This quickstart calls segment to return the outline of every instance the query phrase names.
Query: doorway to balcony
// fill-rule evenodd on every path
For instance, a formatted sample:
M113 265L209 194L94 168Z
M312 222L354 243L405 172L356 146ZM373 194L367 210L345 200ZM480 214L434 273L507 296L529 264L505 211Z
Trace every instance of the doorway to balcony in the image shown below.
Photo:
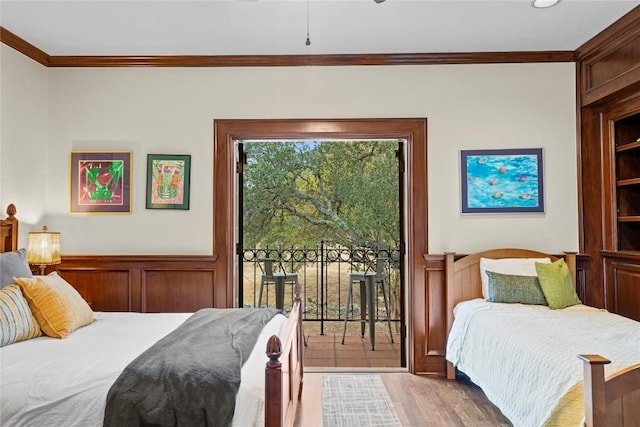
M236 142L251 140L348 140L352 139L373 140L395 139L404 141L405 155L404 181L398 188L407 196L400 205L401 236L399 272L402 278L401 299L405 304L401 305L399 338L400 342L401 365L411 372L421 369L427 345L432 345L432 340L427 341L422 319L426 318L429 304L425 290L424 254L428 253L427 244L427 167L426 118L409 119L300 119L238 120L234 119L218 120L214 121L214 228L213 252L217 265L224 267L218 270L215 279L219 293L231 304L239 305L240 291L238 287L238 261L242 258L234 253L243 249L238 242L237 174L237 162ZM376 337L376 348L384 339ZM353 296L358 300L356 291Z
M295 284L301 287L306 344L305 364L309 367L359 368L363 367L386 368L406 366L401 348L403 342L403 287L401 271L403 234L400 217L403 183L404 139L308 140L271 140L257 139L237 141L238 241L238 304L245 307L274 306L287 312L293 305Z
M306 367L401 367L401 338L403 303L402 298L400 211L403 154L405 141L398 139L373 140L351 139L347 140L237 140L238 166L238 243L242 249L238 261L239 299L242 306L273 306L286 312L293 304L295 285L300 284L307 346L305 357Z

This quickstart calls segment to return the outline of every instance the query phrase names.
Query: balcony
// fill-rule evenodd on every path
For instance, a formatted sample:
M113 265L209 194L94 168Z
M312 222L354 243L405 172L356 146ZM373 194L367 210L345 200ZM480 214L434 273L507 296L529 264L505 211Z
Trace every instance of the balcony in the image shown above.
M330 368L385 368L401 366L400 331L401 295L399 267L400 251L396 248L373 249L326 246L323 241L318 248L244 248L243 253L243 285L241 298L245 307L276 306L275 288L273 284L264 287L262 301L258 301L262 276L265 272L264 259L271 260L276 271L296 274L302 291L302 304L305 339L307 346L305 352L305 363L307 367ZM384 278L388 301L386 305L382 287L378 282L373 298L375 318L375 351L371 347L368 322L363 337L361 319L360 286L354 283L352 303L346 311L349 278L351 273L375 271L375 261L381 259L386 260L384 268L381 272ZM284 312L290 309L293 303L293 285L285 283L283 305ZM345 340L342 345L342 336L345 323L345 313L347 313L347 324ZM387 313L389 317L394 343L391 342Z

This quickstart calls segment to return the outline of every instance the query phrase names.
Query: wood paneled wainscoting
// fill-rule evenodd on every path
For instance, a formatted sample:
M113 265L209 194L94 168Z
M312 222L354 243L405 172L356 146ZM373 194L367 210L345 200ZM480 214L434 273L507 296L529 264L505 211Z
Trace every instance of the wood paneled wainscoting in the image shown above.
M421 287L416 285L414 292L414 299L411 303L414 311L413 321L415 350L416 354L416 374L431 374L446 375L446 342L448 333L446 325L446 287L445 254L427 254L423 256L425 260L424 282ZM583 302L586 291L585 265L589 262L589 255L577 255L576 260L576 291ZM465 254L456 254L455 259L463 258ZM559 253L556 257L563 257Z
M444 375L446 371L445 359L446 341L447 334L445 309L446 305L445 258L444 254L424 254L424 283L415 283L413 298L411 302L413 313L412 321L414 340L413 339L415 358L415 374L435 374Z
M216 257L210 256L64 256L61 264L50 267L47 272L55 270L68 282L75 287L95 311L171 312L191 312L208 307L226 307L227 289L216 289Z

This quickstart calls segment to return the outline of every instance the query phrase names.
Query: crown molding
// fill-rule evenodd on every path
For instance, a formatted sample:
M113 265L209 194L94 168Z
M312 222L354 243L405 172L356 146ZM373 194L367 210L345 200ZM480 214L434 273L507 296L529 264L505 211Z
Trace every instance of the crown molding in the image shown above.
M358 66L456 64L521 63L528 62L574 62L574 52L559 52L450 53L371 54L327 55L249 55L183 56L51 56L48 66L53 67L283 67L306 66Z
M611 51L621 46L640 34L640 6L637 6L622 17L578 48L575 53L576 59L582 61L589 57L602 55L604 51Z
M395 54L359 54L337 55L201 55L149 56L51 56L0 26L0 41L47 67L283 67L306 66L372 66L397 65L468 64L566 62L575 62L575 55L573 51L503 52L463 53L417 53Z
M43 51L6 29L0 26L0 41L6 45L18 51L28 57L45 66L49 66L50 56Z

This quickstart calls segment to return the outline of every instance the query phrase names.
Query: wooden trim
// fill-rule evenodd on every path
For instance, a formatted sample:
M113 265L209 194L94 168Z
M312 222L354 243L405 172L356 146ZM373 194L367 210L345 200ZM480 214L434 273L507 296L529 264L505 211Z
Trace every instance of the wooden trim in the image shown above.
M446 255L445 281L447 301L445 311L446 309L446 335L448 336L451 330L453 319L453 309L449 301L453 301L455 297L454 288L453 286L448 286L448 279L454 277L455 252L448 252L444 254ZM455 366L450 362L446 360L446 375L447 379L455 379Z
M328 55L215 55L211 56L185 55L163 56L52 56L49 62L49 67L282 67L305 66L361 66L406 65L461 64L518 63L575 62L573 51L548 51L546 52L497 52L475 53L418 53L396 54L360 54Z
M405 260L408 272L406 276L407 302L406 318L408 325L408 363L410 371L415 370L416 360L422 360L421 349L414 348L414 342L420 338L413 336L414 330L423 331L419 324L425 324L425 319L416 318L413 307L419 304L414 297L414 292L421 292L425 282L425 261L422 254L427 253L427 227L428 221L427 196L427 120L423 118L393 118L389 119L276 119L270 120L242 119L215 120L214 125L214 225L213 230L214 254L218 255L219 270L216 279L220 286L226 285L228 294L232 294L233 286L234 245L233 236L235 213L234 173L235 169L234 141L250 139L311 139L398 138L407 140L406 196L405 205L407 215L406 228L404 232L407 237L407 251Z
M640 264L640 252L634 251L615 251L603 250L599 252L604 258L608 258L638 263Z
M584 245L585 241L584 230L584 215L585 211L584 202L584 185L582 177L585 171L583 167L582 154L583 137L582 133L583 129L582 124L585 119L583 115L582 102L582 92L581 90L583 77L581 73L581 63L576 61L575 68L575 98L576 102L575 106L576 110L576 147L577 178L578 225L579 252L584 252Z
M633 33L637 33L640 29L637 22L640 22L640 6L637 6L618 20L595 36L586 42L575 51L575 57L577 61L583 61L590 56L599 55L603 46L608 45L608 50L612 50L620 47L632 37Z
M117 267L134 263L140 266L154 266L154 268L163 263L171 264L178 263L185 264L194 263L191 265L202 265L202 263L213 263L217 261L217 256L207 255L83 255L63 254L62 258L64 263L69 266L79 266L83 264L87 264L92 266L107 265L110 267Z
M28 57L45 66L49 66L50 59L51 57L43 51L4 28L0 26L0 42L14 49Z
M582 106L601 103L618 94L629 94L640 89L640 66L637 61L633 61L640 51L640 6L638 6L576 50L575 55L578 65L580 101Z
M87 56L51 56L2 27L0 27L0 41L47 67L282 67L305 66L360 66L460 64L524 63L575 62L574 51L546 51L524 52L434 53L363 54L303 55L191 55Z

